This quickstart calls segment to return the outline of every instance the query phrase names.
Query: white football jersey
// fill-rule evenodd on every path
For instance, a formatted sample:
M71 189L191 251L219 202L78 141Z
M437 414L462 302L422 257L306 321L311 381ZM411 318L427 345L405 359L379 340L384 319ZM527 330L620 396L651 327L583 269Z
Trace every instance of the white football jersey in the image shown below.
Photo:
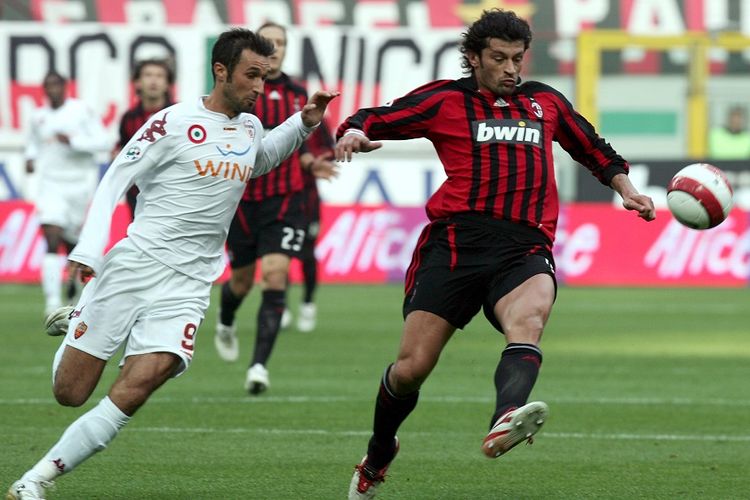
M243 113L233 118L206 109L201 98L197 102L179 103L154 114L121 151L99 184L78 244L68 258L98 270L109 236L112 213L119 199L134 182L140 190L135 217L127 232L129 240L147 255L172 268L196 279L211 282L220 276L224 267L222 252L229 226L249 178L260 176L275 167L301 145L312 130L303 124L298 112L263 137L263 126L255 115Z
M66 182L79 180L84 175L97 167L94 156L95 153L108 151L112 144L99 118L79 99L67 98L61 106L55 109L45 106L36 110L32 117L25 153L26 158L35 161L35 170L47 180ZM70 145L64 144L56 138L57 133L69 136Z

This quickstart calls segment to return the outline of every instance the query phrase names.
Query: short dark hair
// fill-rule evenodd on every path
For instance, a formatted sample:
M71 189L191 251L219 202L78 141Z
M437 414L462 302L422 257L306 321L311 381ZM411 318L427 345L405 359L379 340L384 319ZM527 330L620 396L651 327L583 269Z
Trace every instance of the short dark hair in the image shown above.
M175 75L171 64L165 59L157 59L153 58L138 61L134 67L132 75L132 82L140 79L143 69L147 66L157 66L165 70L167 76L167 80L170 85L174 84Z
M469 73L473 70L466 53L471 52L479 55L483 49L488 47L488 38L496 38L511 42L522 40L524 44L524 50L528 49L531 43L532 37L531 29L527 21L518 17L515 12L499 9L484 10L482 16L469 27L462 35L463 40L460 47L462 55L462 68Z
M233 28L221 34L213 47L211 63L212 67L216 63L221 63L226 67L230 76L239 61L243 50L249 49L259 55L267 57L273 54L274 50L273 43L266 39L247 29L241 28ZM215 74L212 72L215 82Z
M67 82L67 79L60 73L56 70L54 69L50 69L46 74L43 79L43 85L50 78L54 78L58 79L64 86Z

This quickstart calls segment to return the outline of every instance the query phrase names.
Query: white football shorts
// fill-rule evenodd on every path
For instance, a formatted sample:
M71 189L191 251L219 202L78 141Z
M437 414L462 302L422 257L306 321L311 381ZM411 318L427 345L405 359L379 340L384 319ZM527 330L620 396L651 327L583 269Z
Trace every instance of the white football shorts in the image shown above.
M181 375L188 367L192 359L197 332L209 304L211 284L191 278L149 257L125 238L118 243L105 257L101 271L84 288L72 316L66 337L60 349L68 345L103 360L109 360L124 342L125 346L120 367L128 356L157 352L171 352L182 358L182 364L173 376ZM61 357L61 350L55 358Z
M40 182L38 194L36 201L37 216L40 224L47 224L63 227L65 239L73 243L76 243L86 216L87 210L96 189L96 184L91 182L87 179L82 179L78 181L64 181L42 178Z

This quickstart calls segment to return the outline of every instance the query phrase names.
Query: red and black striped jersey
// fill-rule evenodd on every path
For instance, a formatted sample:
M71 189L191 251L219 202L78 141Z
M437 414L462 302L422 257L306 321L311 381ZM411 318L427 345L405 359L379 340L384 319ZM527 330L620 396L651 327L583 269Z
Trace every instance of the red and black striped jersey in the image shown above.
M145 110L140 100L137 104L126 111L121 118L119 128L119 135L118 146L121 150L132 137L153 114L174 104L168 100L162 108L150 110Z
M557 223L559 202L554 172L552 141L556 141L577 161L589 169L603 184L608 185L617 173L628 173L629 165L607 142L598 136L593 127L560 92L543 83L531 81L520 84L512 95L501 97L479 89L473 76L457 80L442 80L429 83L394 101L388 106L362 109L342 123L336 133L340 138L347 129L360 129L372 140L395 140L425 137L432 142L447 174L447 179L429 199L426 208L430 221L460 213L475 212L539 228L553 242Z
M260 96L256 103L253 113L260 119L266 130L271 130L285 121L288 117L301 110L307 100L307 93L305 87L295 82L283 72L279 78L272 80L266 80L264 87L264 94ZM250 179L242 199L249 201L258 201L273 196L282 195L302 190L304 185L302 169L300 163L300 156L308 150L305 144L278 166L265 175Z

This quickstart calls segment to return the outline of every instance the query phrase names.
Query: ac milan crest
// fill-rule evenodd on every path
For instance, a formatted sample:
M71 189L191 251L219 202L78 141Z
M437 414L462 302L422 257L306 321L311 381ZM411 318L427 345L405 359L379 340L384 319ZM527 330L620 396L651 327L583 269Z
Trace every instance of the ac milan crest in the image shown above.
M534 113L538 118L542 118L543 116L543 110L540 104L537 102L532 98L531 101L531 106Z

